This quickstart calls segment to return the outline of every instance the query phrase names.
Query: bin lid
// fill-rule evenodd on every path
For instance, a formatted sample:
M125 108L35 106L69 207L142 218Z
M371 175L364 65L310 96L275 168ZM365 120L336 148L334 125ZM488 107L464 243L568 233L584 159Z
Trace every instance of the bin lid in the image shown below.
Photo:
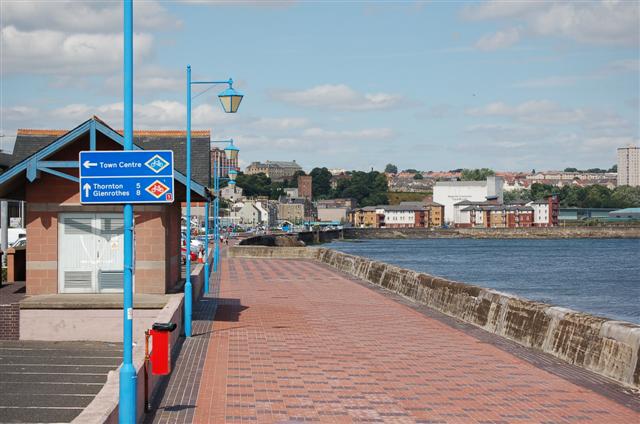
M158 331L166 331L171 332L175 330L177 326L176 323L172 323L170 322L168 323L155 323L152 325L152 329Z

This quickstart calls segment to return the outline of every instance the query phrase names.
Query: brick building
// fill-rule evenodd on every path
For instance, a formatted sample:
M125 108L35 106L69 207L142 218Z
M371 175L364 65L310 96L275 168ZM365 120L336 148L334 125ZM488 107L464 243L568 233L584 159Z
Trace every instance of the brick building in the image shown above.
M19 130L9 168L0 177L0 197L27 201L26 230L28 240L26 256L26 294L121 292L122 288L123 260L123 221L121 205L80 205L77 164L69 168L69 162L77 161L79 152L87 150L122 150L123 136L94 116L71 131ZM135 293L165 293L180 284L180 234L181 204L186 194L184 145L185 133L180 131L136 131L133 139L138 149L174 150L175 201L171 204L134 205L135 233ZM205 201L209 194L205 186L209 178L209 133L192 132L194 154L193 158L192 201ZM199 155L199 144L204 146Z
M297 196L307 198L305 199L312 200L313 195L312 188L312 175L299 175L297 179L298 187L297 192Z

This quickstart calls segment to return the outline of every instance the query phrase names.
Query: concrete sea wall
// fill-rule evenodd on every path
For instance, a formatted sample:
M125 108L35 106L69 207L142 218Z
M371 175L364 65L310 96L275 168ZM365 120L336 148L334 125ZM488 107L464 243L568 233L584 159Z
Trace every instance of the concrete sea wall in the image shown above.
M246 246L230 247L229 256L234 257L284 258L310 259L324 263L340 271L384 288L444 313L531 348L543 351L565 361L608 377L628 386L640 388L640 325L609 319L525 299L484 288L441 278L325 248L313 248Z

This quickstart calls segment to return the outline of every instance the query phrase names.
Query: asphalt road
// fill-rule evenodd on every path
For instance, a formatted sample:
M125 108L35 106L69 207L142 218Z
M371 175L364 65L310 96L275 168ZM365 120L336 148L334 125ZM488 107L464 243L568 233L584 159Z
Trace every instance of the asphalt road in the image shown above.
M120 344L99 342L48 342L26 341L0 341L0 409L0 422L4 423L71 422L89 404L105 383L109 371L117 368L121 362L122 349Z

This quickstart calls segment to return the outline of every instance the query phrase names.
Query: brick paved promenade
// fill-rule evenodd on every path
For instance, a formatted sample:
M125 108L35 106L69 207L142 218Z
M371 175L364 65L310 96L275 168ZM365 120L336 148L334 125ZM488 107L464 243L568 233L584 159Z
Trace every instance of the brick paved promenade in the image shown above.
M254 259L224 259L216 322L199 321L197 333L204 333L185 342L206 353L204 362L191 352L190 360L182 352L178 364L185 364L181 372L176 369L156 417L155 422L221 423L226 422L288 422L315 421L335 423L364 422L483 423L631 423L640 422L637 397L623 397L617 402L588 388L588 384L578 385L540 368L473 335L410 308L323 265L309 261ZM212 314L209 300L204 300L202 318ZM597 388L600 381L596 377L591 383Z

